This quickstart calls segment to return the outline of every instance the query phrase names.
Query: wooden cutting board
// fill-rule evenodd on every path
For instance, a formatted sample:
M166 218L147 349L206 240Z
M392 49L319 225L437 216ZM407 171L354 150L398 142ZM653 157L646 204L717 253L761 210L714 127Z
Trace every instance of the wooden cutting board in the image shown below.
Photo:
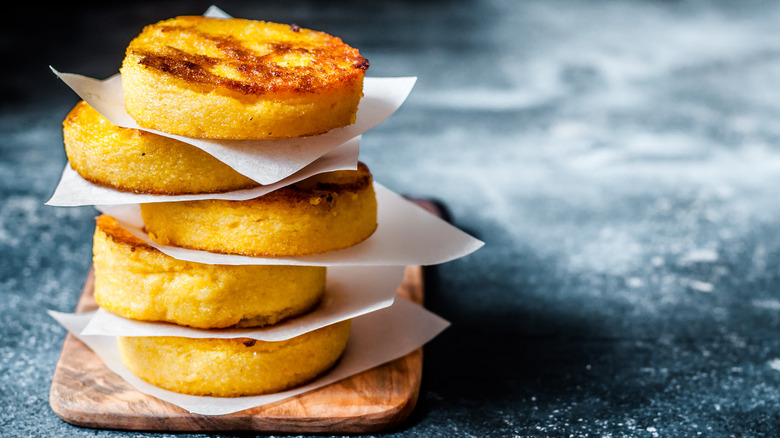
M67 334L60 357L55 369L50 394L50 404L54 412L66 422L80 426L96 428L159 431L220 431L229 432L246 431L278 433L361 433L384 430L400 423L410 414L418 399L422 370L422 348L396 360L319 389L268 405L222 416L208 416L193 414L176 406L139 392L103 365L98 356L72 335ZM423 300L423 274L420 266L408 266L405 271L404 279L398 290L399 295L420 304ZM98 307L93 296L94 276L90 269L76 310L77 314L94 310Z

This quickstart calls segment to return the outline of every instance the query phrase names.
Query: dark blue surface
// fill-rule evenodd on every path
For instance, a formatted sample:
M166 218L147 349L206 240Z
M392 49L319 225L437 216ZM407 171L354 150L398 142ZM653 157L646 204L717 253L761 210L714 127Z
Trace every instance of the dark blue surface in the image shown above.
M299 24L341 36L371 60L370 76L418 76L418 84L400 111L363 137L361 156L380 182L397 192L440 200L448 206L456 225L488 243L477 254L430 269L426 305L454 325L426 347L424 382L418 406L407 423L387 436L709 436L777 436L780 420L780 130L780 5L768 2L489 1L357 2L216 2L235 16ZM0 89L0 436L115 436L123 433L76 428L61 421L48 407L48 389L65 332L45 314L45 309L73 310L90 262L94 209L44 207L65 163L60 122L78 99L47 68L102 78L117 72L127 43L146 24L178 15L203 13L211 1L120 4L102 3L76 8L27 6L20 19L6 18L0 41L3 63Z

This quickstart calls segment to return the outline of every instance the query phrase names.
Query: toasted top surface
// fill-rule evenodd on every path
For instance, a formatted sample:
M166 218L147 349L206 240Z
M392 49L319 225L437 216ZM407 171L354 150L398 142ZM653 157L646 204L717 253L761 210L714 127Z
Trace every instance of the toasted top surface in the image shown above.
M141 65L194 85L226 89L245 95L259 95L288 92L316 92L362 75L370 64L357 50L343 43L341 39L324 33L290 25L241 19L221 19L198 16L181 16L147 26L127 47L126 60L136 61Z

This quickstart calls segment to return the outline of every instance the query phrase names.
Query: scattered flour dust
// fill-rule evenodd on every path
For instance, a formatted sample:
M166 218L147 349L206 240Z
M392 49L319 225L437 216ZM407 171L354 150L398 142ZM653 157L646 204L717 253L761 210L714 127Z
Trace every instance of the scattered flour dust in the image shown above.
M768 362L769 367L777 371L780 371L780 358L776 358L771 360Z

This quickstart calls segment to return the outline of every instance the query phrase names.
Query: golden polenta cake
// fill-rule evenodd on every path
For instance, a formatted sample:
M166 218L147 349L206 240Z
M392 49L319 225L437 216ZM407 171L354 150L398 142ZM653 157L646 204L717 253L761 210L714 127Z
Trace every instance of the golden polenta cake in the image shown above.
M161 244L221 253L271 257L319 254L352 246L368 238L377 228L377 203L370 172L365 164L359 162L357 170L332 171L320 174L254 199L244 201L206 200L141 204L141 212L146 229L151 239Z
M85 102L81 101L72 109L63 122L63 135L66 153L73 169L83 178L96 184L122 191L141 193L175 195L223 192L259 186L256 182L240 174L225 164L200 149L182 142L141 130L124 128L113 124Z
M241 19L223 19L198 16L181 16L147 26L128 46L121 70L126 110L140 126L189 137L223 139L253 139L286 138L316 135L354 123L358 105L362 95L363 79L369 63L358 51L334 36L293 25Z
M94 297L100 306L111 312L127 318L146 321L159 321L200 328L249 327L267 326L308 312L317 306L324 294L326 279L326 267L299 266L209 265L178 260L168 256L135 237L119 225L113 217L102 215L97 218L93 242L93 262L95 277Z
M247 338L225 339L206 338L200 339L177 337L118 337L118 346L122 361L135 375L150 384L179 393L203 396L228 397L256 395L278 392L307 383L332 368L344 352L350 335L351 321L347 320L318 329L288 340L277 342L265 342Z

